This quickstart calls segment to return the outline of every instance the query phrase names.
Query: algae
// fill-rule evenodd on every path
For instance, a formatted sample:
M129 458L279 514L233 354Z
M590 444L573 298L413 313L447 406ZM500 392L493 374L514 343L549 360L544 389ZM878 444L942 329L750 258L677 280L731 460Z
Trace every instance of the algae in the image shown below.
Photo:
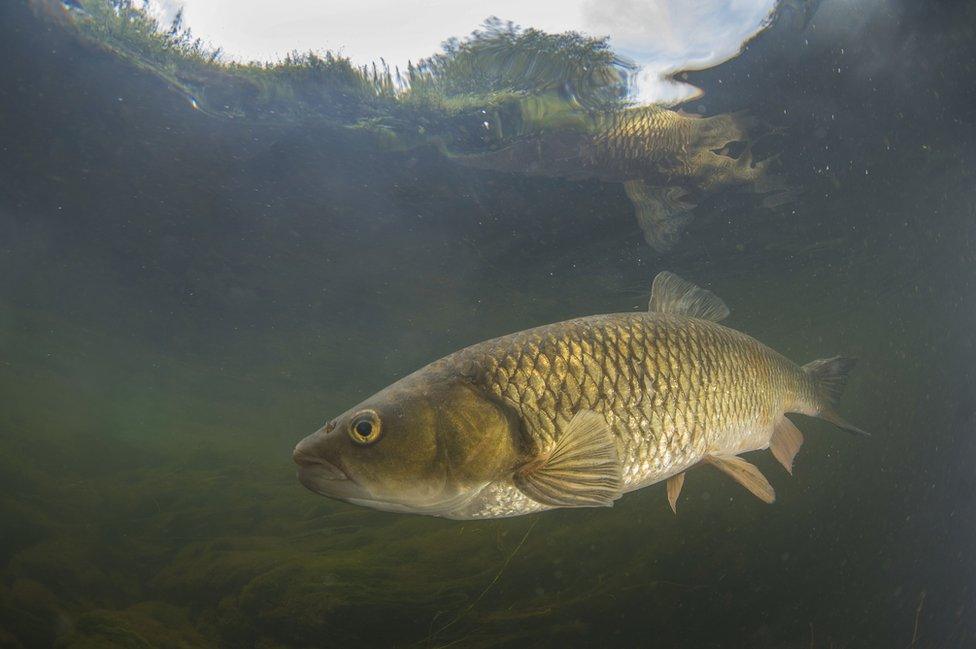
M186 611L168 604L150 601L137 604L122 610L94 610L79 617L71 633L58 642L57 646L72 649L85 649L109 646L137 649L148 648L174 649L191 646L205 646L207 642L205 637L194 631Z

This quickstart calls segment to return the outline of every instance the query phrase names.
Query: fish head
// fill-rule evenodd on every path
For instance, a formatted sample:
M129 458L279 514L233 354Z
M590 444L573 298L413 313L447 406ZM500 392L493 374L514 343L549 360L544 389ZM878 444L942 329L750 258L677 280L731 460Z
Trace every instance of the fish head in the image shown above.
M381 510L447 516L465 506L488 484L512 473L519 457L517 419L507 407L491 399L469 382L459 377L423 377L422 372L396 383L332 420L299 443L294 450L300 481L314 492L351 503Z

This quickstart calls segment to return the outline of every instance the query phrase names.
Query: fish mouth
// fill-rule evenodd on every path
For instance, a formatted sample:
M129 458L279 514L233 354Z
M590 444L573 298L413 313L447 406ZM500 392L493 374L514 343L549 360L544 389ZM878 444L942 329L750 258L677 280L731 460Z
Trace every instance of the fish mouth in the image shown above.
M336 499L345 500L356 498L367 498L371 495L363 488L357 484L336 466L325 461L314 464L301 465L298 470L298 478L302 485L314 493Z
M293 458L298 466L297 476L301 484L314 493L339 500L361 499L372 498L371 494L364 488L359 485L339 466L318 456L307 453L300 448L296 448Z
M300 482L311 491L324 495L338 497L337 492L344 492L350 489L345 485L355 485L347 473L337 465L321 457L317 454L309 452L307 445L303 442L296 446L293 453L293 460L298 466L297 474ZM357 495L361 490L357 489Z
M348 475L338 466L320 457L305 452L300 445L295 450L293 454L293 460L299 467L299 472L307 471L311 472L314 471L317 475L321 475L324 479L335 480L349 480Z

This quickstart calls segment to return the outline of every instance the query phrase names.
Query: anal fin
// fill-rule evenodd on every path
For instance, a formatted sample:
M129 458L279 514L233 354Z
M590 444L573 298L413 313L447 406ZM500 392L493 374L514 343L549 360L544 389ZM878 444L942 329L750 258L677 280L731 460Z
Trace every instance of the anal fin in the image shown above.
M775 458L782 464L788 473L792 474L792 470L794 459L804 441L803 435L789 419L784 414L774 425L774 430L770 442L770 450Z
M721 470L765 503L771 503L775 501L775 493L773 488L757 467L739 457L722 455L707 455L703 460Z
M667 481L667 495L670 506L674 514L676 514L676 505L682 489L685 477L685 473L683 472L670 477Z
M542 504L558 507L610 506L622 493L622 476L613 433L603 416L591 410L578 411L556 440L555 444L549 453L529 463L515 472L513 479L516 486L529 497Z

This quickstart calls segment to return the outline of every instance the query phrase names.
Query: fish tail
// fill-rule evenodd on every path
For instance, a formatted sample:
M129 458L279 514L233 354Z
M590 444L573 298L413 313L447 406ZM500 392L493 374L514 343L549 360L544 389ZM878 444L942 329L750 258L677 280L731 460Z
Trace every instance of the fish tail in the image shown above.
M816 416L829 422L842 429L855 434L868 436L868 433L848 422L836 412L836 407L847 382L849 374L856 363L855 358L837 356L832 358L816 360L807 364L802 367L803 372L813 381L816 397Z

